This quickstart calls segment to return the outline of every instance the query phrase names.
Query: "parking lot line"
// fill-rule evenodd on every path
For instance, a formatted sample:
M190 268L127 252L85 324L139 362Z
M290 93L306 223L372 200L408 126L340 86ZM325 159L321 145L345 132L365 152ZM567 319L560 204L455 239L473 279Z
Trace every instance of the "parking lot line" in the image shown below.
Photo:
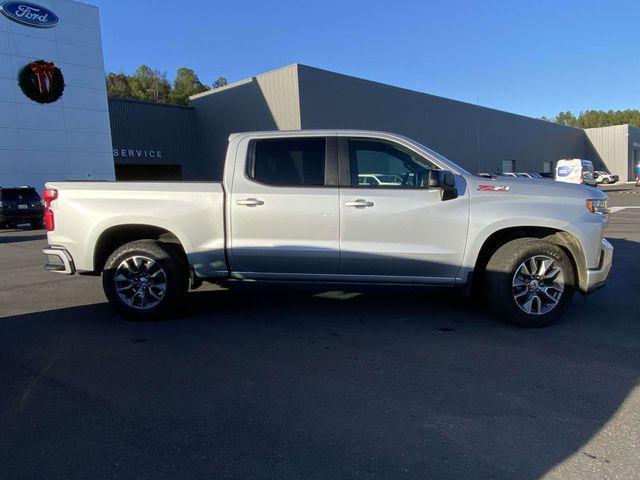
M640 206L622 206L620 207L611 207L611 213L616 213L626 209L640 209Z

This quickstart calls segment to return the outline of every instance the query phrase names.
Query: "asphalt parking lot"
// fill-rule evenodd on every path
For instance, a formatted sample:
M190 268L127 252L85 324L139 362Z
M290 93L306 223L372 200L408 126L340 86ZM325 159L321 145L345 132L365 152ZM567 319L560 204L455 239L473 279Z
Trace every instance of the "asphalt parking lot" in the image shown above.
M228 290L210 286L189 294L185 312L174 321L139 323L122 320L106 305L98 277L66 277L44 272L40 250L46 243L44 233L25 230L0 230L0 479L136 478L338 479L367 478L535 479L640 478L640 275L640 208L624 208L614 212L607 235L617 249L609 286L587 298L578 295L562 324L532 331L497 323L491 315L452 292L410 288L310 287L245 286ZM640 206L640 189L613 186L608 190L613 207Z

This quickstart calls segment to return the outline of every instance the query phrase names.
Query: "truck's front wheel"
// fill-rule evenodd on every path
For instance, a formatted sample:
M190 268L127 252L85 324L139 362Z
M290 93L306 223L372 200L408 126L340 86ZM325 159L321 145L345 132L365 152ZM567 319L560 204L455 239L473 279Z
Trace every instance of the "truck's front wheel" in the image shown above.
M487 301L497 314L511 323L526 327L534 327L545 326L556 322L573 297L575 281L575 275L572 263L562 248L550 242L532 238L512 240L499 248L493 255L487 265L485 276L485 293Z
M184 263L176 252L160 242L152 240L141 240L125 244L112 253L106 263L102 274L103 288L110 304L128 316L140 319L152 319L161 317L172 309L182 297L188 288L188 276L185 270Z

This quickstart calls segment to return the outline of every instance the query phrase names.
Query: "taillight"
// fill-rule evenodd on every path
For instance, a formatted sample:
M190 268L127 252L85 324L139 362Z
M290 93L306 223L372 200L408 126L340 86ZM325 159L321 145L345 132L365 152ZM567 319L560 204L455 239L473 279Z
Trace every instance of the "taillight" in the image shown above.
M51 201L58 199L58 192L56 189L48 188L43 191L43 197L45 204L44 218L45 226L47 231L53 231L55 227L54 217L54 213L51 209Z

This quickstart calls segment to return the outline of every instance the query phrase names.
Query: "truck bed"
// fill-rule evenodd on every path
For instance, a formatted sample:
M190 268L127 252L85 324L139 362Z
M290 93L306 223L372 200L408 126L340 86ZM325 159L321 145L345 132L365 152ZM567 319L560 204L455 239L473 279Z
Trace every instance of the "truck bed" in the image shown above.
M120 225L147 225L166 230L180 241L193 267L200 277L213 277L226 275L227 271L224 252L224 191L221 183L215 182L53 182L46 183L46 187L58 190L58 198L50 205L55 214L56 229L48 234L49 244L53 246L64 246L74 258L76 271L94 271L94 253L97 242Z

